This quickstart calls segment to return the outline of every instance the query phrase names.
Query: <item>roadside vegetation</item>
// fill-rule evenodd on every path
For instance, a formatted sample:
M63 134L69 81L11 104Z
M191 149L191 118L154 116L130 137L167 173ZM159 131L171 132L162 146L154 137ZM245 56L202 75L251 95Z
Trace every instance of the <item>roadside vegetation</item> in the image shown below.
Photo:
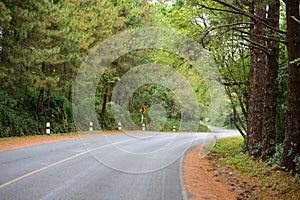
M241 188L242 191L244 189L250 193L256 193L263 199L300 199L300 174L291 175L291 173L282 171L279 164L281 156L276 154L282 154L282 148L278 148L278 152L271 158L266 161L262 161L262 159L249 156L244 150L243 137L233 137L235 138L222 139L218 140L217 145L211 151L208 156L208 158L215 169L219 168L219 170L227 167L226 173L222 174L228 178L224 178L229 184L234 185L234 180L237 176L241 181L252 182L248 188ZM251 190L252 186L256 190ZM218 177L221 181L222 178Z

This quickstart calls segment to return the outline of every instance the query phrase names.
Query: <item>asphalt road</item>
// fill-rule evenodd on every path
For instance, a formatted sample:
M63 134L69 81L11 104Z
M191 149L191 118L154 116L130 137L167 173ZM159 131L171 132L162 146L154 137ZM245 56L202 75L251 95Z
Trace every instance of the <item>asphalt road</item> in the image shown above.
M181 163L185 152L194 147L204 143L211 145L214 138L214 134L193 134L133 133L128 135L95 136L83 137L80 139L63 141L39 145L0 153L0 200L6 200L10 199L15 200L20 199L24 200L47 199L75 199L120 200L180 200L184 199L188 196L182 187Z

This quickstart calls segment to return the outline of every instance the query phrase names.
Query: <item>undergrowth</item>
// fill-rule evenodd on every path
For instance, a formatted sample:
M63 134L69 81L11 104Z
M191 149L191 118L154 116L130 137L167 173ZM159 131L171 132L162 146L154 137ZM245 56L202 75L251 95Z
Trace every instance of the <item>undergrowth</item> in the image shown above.
M287 172L283 172L276 164L269 162L264 162L260 159L248 156L243 150L243 137L233 137L235 138L220 139L217 143L216 147L212 149L209 155L215 158L217 158L220 165L228 165L234 168L236 172L246 176L254 180L255 184L259 186L266 197L270 197L275 191L277 196L278 194L278 199L300 199L300 181L299 174L293 176ZM279 159L274 158L274 162Z

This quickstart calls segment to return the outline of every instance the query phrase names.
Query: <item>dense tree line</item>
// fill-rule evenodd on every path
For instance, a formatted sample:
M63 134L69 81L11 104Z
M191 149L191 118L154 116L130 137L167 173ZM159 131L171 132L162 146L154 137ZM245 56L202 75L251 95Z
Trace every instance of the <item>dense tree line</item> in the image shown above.
M69 1L62 0L56 1L30 1L9 0L0 2L1 13L0 20L0 55L1 59L0 84L1 91L0 96L0 137L16 136L45 133L45 123L50 121L52 132L61 133L75 131L72 113L72 97L73 83L78 70L82 62L91 51L104 40L122 31L145 26L161 25L158 18L159 14L155 13L155 6L142 1L101 1L91 0L85 1L81 0ZM116 129L116 124L111 107L111 96L113 88L123 75L132 67L151 62L164 62L168 56L163 56L164 52L156 52L152 50L147 50L132 52L113 62L99 80L96 98L95 106L102 129ZM172 92L150 84L141 93L135 94L137 101L132 101L131 109L132 117L137 124L140 120L140 115L137 111L143 105L149 107L157 101L153 99L161 98L170 119L164 130L171 130L172 126L179 123L180 113L180 108L172 96ZM204 81L191 74L195 78L194 85L198 92L200 102L206 88L199 88L199 82ZM181 60L172 54L173 59L171 65L175 68L180 65ZM153 93L157 94L155 98L149 96ZM204 127L199 125L201 130L208 130ZM147 114L145 120L150 120ZM183 65L182 69L189 65Z
M70 1L59 0L55 1L30 1L8 0L0 2L0 57L1 61L0 66L0 137L44 133L46 121L50 121L53 132L67 132L75 130L72 117L71 104L73 82L80 64L90 51L104 39L118 32L140 24L152 9L145 3L138 3L131 1L98 1L94 0L84 1L80 0Z
M274 0L268 1L226 1L218 0L204 1L198 0L196 1L179 1L172 6L165 9L166 16L179 30L183 30L203 44L203 46L211 51L223 76L222 82L226 88L227 94L231 101L232 109L232 120L245 139L245 148L251 156L261 157L265 160L277 157L276 163L288 170L299 170L300 166L299 161L300 149L299 108L299 69L300 45L299 0L285 1Z

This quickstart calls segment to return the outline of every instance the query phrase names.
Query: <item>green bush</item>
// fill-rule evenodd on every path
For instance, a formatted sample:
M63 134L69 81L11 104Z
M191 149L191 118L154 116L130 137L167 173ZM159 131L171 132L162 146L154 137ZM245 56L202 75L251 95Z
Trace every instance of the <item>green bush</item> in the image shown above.
M176 128L176 131L178 131L180 127L180 120L174 120L171 119L167 120L162 130L163 131L168 132L173 131L173 126L177 127ZM198 124L197 132L209 132L209 130L207 126L200 124ZM191 122L186 122L185 126L189 127L189 123L191 128L195 126L195 124ZM191 131L195 131L192 129L188 129L186 130L179 130L185 132Z
M37 134L38 132L38 124L36 119L26 112L22 110L20 111L12 109L7 106L0 105L0 137L20 136L24 135L28 135Z
M299 175L300 173L300 155L295 156L295 159L293 160L296 165L296 170Z
M12 97L3 92L0 92L0 137L22 136L26 135L45 134L45 126L46 122L51 122L51 133L58 133L75 132L75 127L73 122L72 109L72 104L67 98L59 96L55 93L53 93L50 99L50 107L44 104L43 111L36 115L36 107L35 103L37 100L37 93L29 91L26 98L20 98Z
M275 152L272 157L270 157L268 161L273 165L279 165L280 163L284 148L284 144L282 143L278 143L280 144L276 144L274 151Z

